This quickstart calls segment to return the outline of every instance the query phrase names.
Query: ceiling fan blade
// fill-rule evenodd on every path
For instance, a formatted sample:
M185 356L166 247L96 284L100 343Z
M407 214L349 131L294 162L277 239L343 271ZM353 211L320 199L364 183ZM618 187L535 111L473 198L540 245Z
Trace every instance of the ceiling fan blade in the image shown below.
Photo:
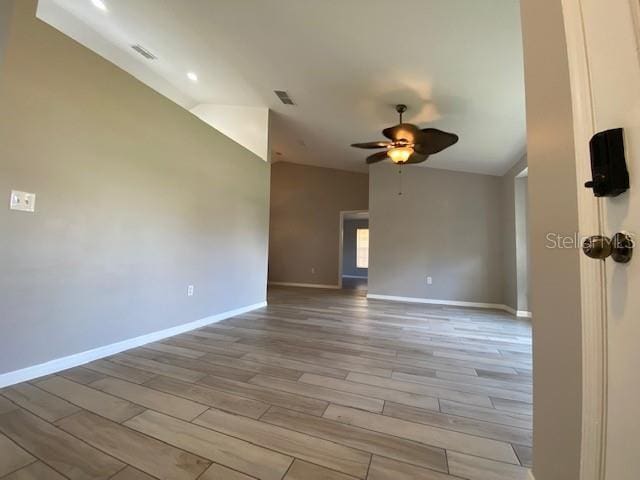
M416 138L414 149L418 153L429 155L437 153L453 145L458 142L459 138L456 134L446 132L432 128L425 128L420 131Z
M368 164L376 163L377 162L382 161L388 158L386 150L382 152L378 152L374 154L367 157L366 162Z
M419 128L415 125L406 123L402 123L395 126L384 129L382 133L386 137L394 141L405 139L409 143L415 143L415 139L419 136L421 132Z
M429 156L429 155L416 152L414 152L405 163L406 164L415 164L423 162L427 160Z
M367 149L387 148L387 147L391 146L392 142L382 141L375 141L377 142L355 143L350 145L353 147Z

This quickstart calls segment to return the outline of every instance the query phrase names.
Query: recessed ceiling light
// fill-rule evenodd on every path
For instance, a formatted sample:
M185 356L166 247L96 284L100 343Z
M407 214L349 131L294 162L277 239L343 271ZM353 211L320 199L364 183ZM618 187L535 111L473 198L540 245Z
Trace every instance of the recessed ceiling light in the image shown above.
M91 0L92 4L97 8L102 11L106 12L107 10L107 8L103 0Z
M192 72L188 72L187 75L187 76L192 82L196 82L198 81L198 77L196 73Z

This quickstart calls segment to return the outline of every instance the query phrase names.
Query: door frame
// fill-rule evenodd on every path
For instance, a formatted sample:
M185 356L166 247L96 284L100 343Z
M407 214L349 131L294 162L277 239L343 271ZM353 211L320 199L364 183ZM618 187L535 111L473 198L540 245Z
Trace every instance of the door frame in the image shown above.
M338 259L339 263L338 268L338 288L342 289L343 258L344 222L346 215L353 214L359 214L366 213L368 216L369 210L348 210L346 211L340 211L339 220L339 235L338 242L339 254Z
M607 305L604 262L595 261L580 253L580 273L582 344L582 422L580 446L580 480L603 480L605 473L607 417ZM586 42L586 35L581 0L562 0L562 7L567 48L572 101L578 199L579 240L589 235L600 234L603 230L603 212L599 201L590 190L583 187L583 181L591 179L589 141L596 130L595 116L591 86L591 75Z

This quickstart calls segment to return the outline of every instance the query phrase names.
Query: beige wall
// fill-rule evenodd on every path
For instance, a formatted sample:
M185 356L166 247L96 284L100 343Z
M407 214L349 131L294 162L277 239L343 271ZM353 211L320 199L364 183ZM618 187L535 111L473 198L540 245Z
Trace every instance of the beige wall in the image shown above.
M269 282L301 283L327 285L337 285L339 273L339 248L340 212L352 210L368 210L368 175L340 170L302 165L284 162L279 162L272 165L271 184L271 204L269 254Z
M12 12L14 0L4 0L0 2L0 68L2 68L2 65L6 48L8 42L10 27L10 20L12 16Z
M370 243L369 294L484 303L503 304L502 259L502 203L500 177L448 171L418 166L405 166L402 175L402 196L398 195L399 182L398 167L383 162L370 168ZM426 276L433 277L433 285L427 285Z
M0 374L156 331L265 300L268 228L269 165L113 65L35 18L35 0L16 0L8 46L0 72L0 332ZM37 193L36 214L8 211L7 204L11 188ZM189 284L195 285L195 295L187 298L186 291Z
M501 179L502 201L502 241L503 245L502 249L503 275L502 279L503 283L503 303L515 310L519 310L518 300L519 294L517 265L516 210L516 195L515 182L516 176L527 167L527 159L525 156L513 166Z
M534 475L539 480L577 480L579 476L579 460L581 417L581 319L579 279L579 249L546 249L545 238L548 231L570 235L578 231L577 194L571 97L561 3L556 0L522 0L527 113L529 180L529 226L531 261L531 309L533 313L534 370Z
M529 276L530 254L528 246L528 240L529 236L528 229L529 222L528 217L528 176L514 178L515 188L515 219L516 241L517 291L517 310L522 311L529 311Z

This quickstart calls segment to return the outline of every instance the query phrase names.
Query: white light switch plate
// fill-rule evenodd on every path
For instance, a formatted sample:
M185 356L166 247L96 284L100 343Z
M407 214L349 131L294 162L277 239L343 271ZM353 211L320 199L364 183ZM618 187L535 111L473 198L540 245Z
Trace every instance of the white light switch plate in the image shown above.
M35 207L36 195L33 193L18 191L11 191L10 204L10 210L14 210L28 212L35 212Z

